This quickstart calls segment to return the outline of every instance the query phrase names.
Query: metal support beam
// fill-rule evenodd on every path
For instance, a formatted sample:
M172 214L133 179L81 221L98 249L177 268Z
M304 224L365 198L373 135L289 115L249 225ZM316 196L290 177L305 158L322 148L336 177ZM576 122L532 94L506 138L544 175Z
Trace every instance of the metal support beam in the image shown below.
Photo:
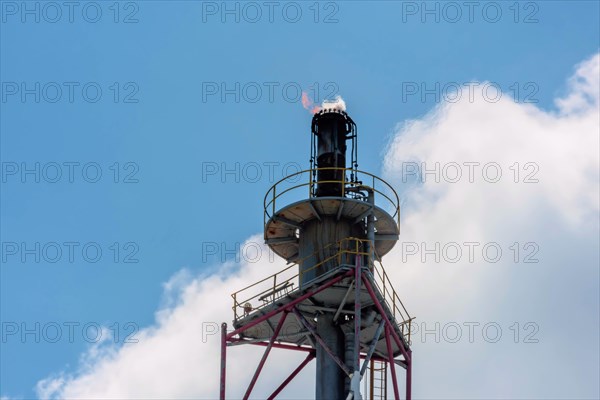
M370 207L364 212L356 218L355 217L354 224L355 224L360 222L369 215L370 215L373 210L373 208L372 206L368 206Z
M344 201L341 201L337 212L336 219L338 222L340 218L343 210L344 208Z
M220 397L219 395L220 400L225 400L226 376L226 366L227 334L226 329L227 331L227 324L222 322L221 329L221 354L220 377Z
M299 252L295 252L295 253L290 256L291 257L286 258L286 263L288 264L295 263L299 258Z
M334 316L333 321L336 323L342 310L346 303L350 293L353 287L354 283L354 281L352 281L349 286L347 291L344 296L337 311Z
M409 351L411 356L410 360L407 361L406 366L406 398L407 400L411 400L412 396L411 391L412 393L412 352Z
M313 351L313 349L309 347L305 347L300 345L294 345L274 343L271 347L287 350L291 350L309 352ZM230 339L228 345L229 346L234 346L242 344L247 344L259 346L264 347L268 346L268 342L260 341L262 342L252 342L248 340L238 339Z
M396 400L400 400L397 378L396 374L395 369L394 357L390 339L390 334L393 329L388 326L385 327L386 333L385 337L389 360L388 362L390 366L394 392L395 398Z
M314 206L312 202L313 201L309 201L309 207L314 214L316 218L320 221L322 220L320 215Z
M270 336L269 337L257 338L240 340L238 341L230 341L229 346L236 346L246 344L254 344L258 342L264 342L268 343ZM298 332L293 334L283 335L278 336L278 340L283 340L295 338L306 334L310 332L303 331Z
M287 218L278 216L274 216L273 219L274 220L280 222L298 229L301 229L301 225L298 223Z
M352 372L344 364L333 352L327 345L321 337L317 334L316 330L304 317L295 307L292 310L299 322L305 326L305 328L309 330L314 338L322 347L327 353L338 365L349 377Z
M407 367L407 363L402 360L398 360L396 359L394 360L396 365L400 366L401 368L406 369Z
M315 306L300 304L296 307L302 311L305 311L300 308L306 307L312 310L319 311L325 313L327 312L332 313L336 313L339 311L344 314L353 315L354 315L354 311L352 310L344 310L339 308L335 308L319 306Z
M354 371L351 383L351 389L354 400L361 400L360 385L360 342L361 320L361 277L362 273L361 264L361 256L356 254L355 261L355 296L354 307L355 311L354 320L354 358L353 363Z
M317 349L317 344L315 340L313 339L312 334L308 333L305 336L306 340L308 340L313 348Z
M281 329L288 314L285 310L283 315L280 319L278 324L261 359L252 379L243 399L248 400L254 386L270 352L277 337Z
M305 359L284 381L268 398L268 400L273 400L296 376L307 364L315 358L315 352L311 352Z
M385 320L382 319L377 329L372 342L363 363L360 374L362 378L366 372L369 363L375 351L377 344L385 326Z
M375 373L375 364L373 358L370 362L370 368L371 366L369 380L370 393L369 400L373 400L374 398L374 386L375 379L374 381ZM386 391L384 399L387 399L387 388L386 386ZM386 377L385 376L387 382L387 375Z
M298 238L294 236L290 236L288 237L273 238L267 239L265 240L265 244L269 245L274 244L290 243L292 242L294 243L298 243Z
M363 282L373 301L380 314L385 321L390 332L396 343L399 347L406 361L410 361L410 356L404 346L404 342L400 339L393 328L393 326L387 316L383 307L379 301L367 277L363 275Z

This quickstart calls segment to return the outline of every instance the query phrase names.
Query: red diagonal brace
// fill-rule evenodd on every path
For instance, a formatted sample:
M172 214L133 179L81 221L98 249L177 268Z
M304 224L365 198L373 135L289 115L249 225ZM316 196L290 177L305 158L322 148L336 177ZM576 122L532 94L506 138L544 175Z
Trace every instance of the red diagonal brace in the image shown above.
M221 355L220 378L220 400L225 400L226 380L226 355L227 345L226 347L227 340L226 336L227 324L222 322L221 329Z
M404 344L397 335L392 325L376 295L370 283L368 278L363 274L363 282L373 301L378 310L382 317L385 321L387 326L391 328L390 331L391 336L393 337L404 357L407 362L410 360L410 356L404 347Z
M360 371L360 342L361 320L361 277L362 273L361 264L361 256L356 254L355 273L355 301L354 308L355 312L354 319L354 358L353 362L354 366L354 371Z
M322 291L333 285L349 275L353 274L353 271L349 271L344 274L332 279L325 284L307 293L285 305L284 308L289 310L293 306ZM227 339L231 339L231 338L248 329L262 322L283 311L283 307L274 310L266 314L231 332L227 335Z
M390 339L390 332L394 328L390 328L387 324L385 328L386 333L385 337L389 360L388 361L390 366L392 379L393 383L394 395L396 400L400 400L398 386L397 378L395 368L394 357Z
M313 350L313 352L309 354L306 358L289 376L268 398L268 400L273 400L295 377L310 361L315 358L315 354Z
M411 394L412 390L412 352L411 355L411 359L407 361L406 372L406 398L407 400L411 400L412 396Z
M248 399L264 365L269 354L272 348L274 342L278 336L280 331L287 316L289 312L285 311L283 315L280 319L278 324L273 334L257 368L250 384L244 396L244 400Z
M346 375L351 376L352 372L332 351L327 345L323 339L319 336L315 329L300 313L295 307L292 310L299 322L303 324L305 328L309 330L313 336L322 347L327 353L338 365L346 374Z
M275 343L271 346L274 348L278 348L287 350L291 350L307 352L311 352L314 350L310 347L294 345L282 344ZM247 340L239 339L230 339L229 342L233 344L234 343L239 345L244 344L258 346L266 347L270 344L267 342L253 342L247 341L247 343L243 343Z

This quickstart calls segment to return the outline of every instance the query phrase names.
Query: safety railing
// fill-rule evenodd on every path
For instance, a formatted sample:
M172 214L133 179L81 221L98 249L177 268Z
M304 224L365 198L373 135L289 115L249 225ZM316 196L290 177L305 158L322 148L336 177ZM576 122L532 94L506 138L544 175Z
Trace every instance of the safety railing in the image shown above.
M285 295L291 290L295 290L303 280L304 275L312 272L326 264L335 260L337 266L348 265L349 260L348 255L361 255L366 256L370 253L363 249L363 243L365 240L354 238L346 238L341 241L329 244L325 246L321 250L314 253L297 261L293 264L278 272L240 290L232 294L234 317L236 322L241 317L267 306ZM332 254L313 266L305 270L300 270L298 265L301 265L303 261L314 256L318 253L325 254L332 253ZM239 315L239 309L243 310L243 315Z
M375 284L382 296L384 301L392 312L394 319L398 321L398 325L403 335L406 339L409 345L411 344L411 326L413 318L409 314L393 286L390 279L381 262L379 261L373 264L372 272Z
M305 170L289 175L275 183L267 192L264 199L264 224L279 210L278 204L282 204L286 205L290 204L289 198L283 198L287 195L295 195L297 201L307 198L305 191L303 194L301 188L308 191L308 198L316 197L316 189L318 185L325 184L339 184L341 189L341 197L357 197L357 190L361 190L372 191L386 199L386 206L397 220L398 226L400 221L400 204L398 195L391 185L382 179L370 173L350 168L326 167ZM318 171L330 171L334 172L341 171L342 180L318 180ZM346 176L349 172L351 179Z
M298 262L299 266L308 258L318 253L324 254L333 253L307 270L299 270L298 265L293 264L286 268L232 294L234 318L235 322L247 315L268 306L297 288L303 280L303 276L330 262L335 261L337 267L354 265L350 256L365 256L370 259L370 253L368 249L373 248L370 240L355 238L346 238L341 241L324 246L322 250L314 253ZM374 283L397 323L403 335L410 345L411 323L412 319L394 288L381 262L371 263L371 269Z

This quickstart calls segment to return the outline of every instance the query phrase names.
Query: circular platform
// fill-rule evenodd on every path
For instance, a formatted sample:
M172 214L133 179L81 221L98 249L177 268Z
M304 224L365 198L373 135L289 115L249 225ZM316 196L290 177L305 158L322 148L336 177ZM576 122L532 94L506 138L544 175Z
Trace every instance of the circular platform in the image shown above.
M291 204L279 210L266 222L264 235L266 244L278 255L290 262L294 262L298 256L298 232L304 223L315 218L319 219L325 216L333 216L337 218L355 219L357 224L368 215L372 208L375 219L375 251L378 259L389 252L393 247L398 239L399 233L395 218L381 208L361 200L343 197L312 197Z

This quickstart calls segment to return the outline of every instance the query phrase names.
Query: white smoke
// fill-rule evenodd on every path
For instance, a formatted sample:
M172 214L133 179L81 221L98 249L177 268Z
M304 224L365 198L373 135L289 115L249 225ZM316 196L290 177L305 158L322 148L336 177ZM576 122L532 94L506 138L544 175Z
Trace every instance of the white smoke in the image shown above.
M329 100L327 99L322 102L321 108L324 109L329 109L342 111L346 111L346 104L345 102L340 95L337 95L333 100Z

